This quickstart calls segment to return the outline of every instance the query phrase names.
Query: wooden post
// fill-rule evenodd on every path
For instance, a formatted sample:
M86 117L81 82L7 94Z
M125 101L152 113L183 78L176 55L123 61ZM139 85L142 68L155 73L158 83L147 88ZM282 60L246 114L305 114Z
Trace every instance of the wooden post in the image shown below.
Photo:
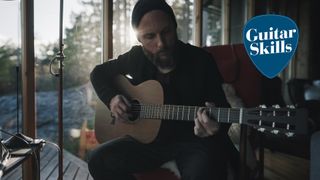
M202 45L202 19L203 21L202 12L202 1L204 0L197 0L193 3L195 3L195 42L195 46L197 46L201 47Z
M23 133L30 137L35 138L36 136L36 125L35 102L35 83L34 64L35 60L34 55L34 0L21 0L21 11L22 35L21 33L22 40L21 45L22 43L22 87L23 109L22 107L23 115ZM23 166L23 179L30 180L35 179L36 175L35 171L36 165L35 158L31 158L25 162Z
M113 1L111 0L107 0L109 1L103 1L103 25L102 42L102 46L103 52L101 62L102 63L107 60L112 58L113 56L113 34L112 30L113 20Z

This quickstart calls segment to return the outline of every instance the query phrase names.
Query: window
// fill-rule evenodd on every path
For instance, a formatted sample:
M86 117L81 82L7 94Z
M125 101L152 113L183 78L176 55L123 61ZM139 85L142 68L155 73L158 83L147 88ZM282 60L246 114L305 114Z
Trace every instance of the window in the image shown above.
M122 53L127 51L134 45L140 43L136 39L135 33L132 29L131 24L131 16L132 10L137 0L125 0L127 1L114 0L113 3L113 56L116 57ZM193 5L193 0L167 0L167 2L173 9L176 16L176 21L177 19L178 26L177 30L179 38L184 42L193 43L193 16L194 12Z
M224 30L223 32L224 27L223 20L224 16L223 11L224 6L223 8L224 1L222 0L215 0L211 1L204 1L203 6L203 22L202 20L203 26L203 31L202 44L206 46L210 46L223 44L223 36Z
M20 27L20 2L18 0L14 1L0 1L0 22L1 26L0 31L0 125L4 131L8 131L12 133L16 133L16 127L17 117L20 123L19 129L21 126L21 115L17 113L17 85L18 87L18 93L19 97L20 95L21 78L17 79L20 75L21 48ZM21 101L19 101L19 108L21 112Z
M68 0L64 2L64 53L65 57L64 62L64 82L63 109L64 141L64 148L72 153L77 154L78 152L80 129L84 121L88 121L88 124L93 125L94 117L94 92L89 79L90 73L95 66L100 63L101 53L101 16L102 11L101 0ZM57 142L58 136L58 101L57 92L58 78L50 75L50 61L55 57L59 50L59 1L53 0L35 0L34 4L35 30L35 50L36 62L35 71L36 75L37 125L38 125L37 132L38 136L42 138ZM58 61L51 66L54 72L58 73Z

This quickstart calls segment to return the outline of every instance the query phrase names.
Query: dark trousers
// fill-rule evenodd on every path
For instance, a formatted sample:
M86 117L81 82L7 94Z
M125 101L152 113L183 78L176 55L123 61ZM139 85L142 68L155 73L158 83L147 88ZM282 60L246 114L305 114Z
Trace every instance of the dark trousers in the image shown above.
M171 160L175 160L182 180L225 180L227 175L226 161L219 147L210 149L199 143L178 143L171 145L162 146L154 144L143 144L129 137L124 137L103 144L90 153L88 165L90 173L95 180L133 180L136 178L131 174L150 171L161 166L164 163Z

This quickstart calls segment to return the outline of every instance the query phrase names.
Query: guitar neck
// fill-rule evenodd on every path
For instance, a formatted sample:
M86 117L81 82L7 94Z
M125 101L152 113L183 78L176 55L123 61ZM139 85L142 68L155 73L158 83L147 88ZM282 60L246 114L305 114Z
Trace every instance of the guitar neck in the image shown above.
M202 107L194 106L171 105L151 105L142 104L138 105L135 105L133 110L135 111L139 111L139 117L143 119L152 119L171 120L194 121L197 115L197 110ZM216 121L220 122L231 123L238 123L242 124L243 110L242 108L227 108L205 107L210 117L213 117Z

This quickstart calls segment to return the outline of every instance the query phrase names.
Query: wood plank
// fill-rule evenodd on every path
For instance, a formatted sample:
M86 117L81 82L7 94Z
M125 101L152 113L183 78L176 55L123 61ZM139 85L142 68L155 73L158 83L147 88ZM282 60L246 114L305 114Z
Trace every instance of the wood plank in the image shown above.
M18 167L14 170L8 174L3 177L2 179L5 180L12 180L21 179L22 175L22 167L20 166Z
M58 153L59 152L57 152L52 149L51 151L47 152L47 155L40 159L40 170L41 170L48 165L50 165L51 161L55 158L53 157L57 157Z
M85 169L79 168L77 173L75 177L76 180L88 180L89 178L89 176L88 171L83 170Z
M51 164L49 164L42 169L41 170L40 179L45 179L51 175L55 168L57 168L58 159L57 158L53 158L53 160L49 163Z
M59 175L58 168L58 158L56 162L57 162L57 163L55 167L51 173L51 174L48 175L46 179L49 180L57 180ZM64 174L66 171L66 169L69 165L71 163L70 160L66 159L64 159L63 161L63 165L62 169ZM64 176L63 179L65 179Z
M73 179L82 180L92 180L94 179L90 176L87 163L69 152L65 150L64 150L63 154L64 154L63 170L64 174L63 179L66 180L75 180ZM58 177L58 155L57 148L56 150L54 146L46 145L40 152L40 157L36 157L41 159L40 160L40 164L36 166L40 166L40 179L43 180L56 180ZM22 179L22 170L21 165L3 177L1 178L4 180L18 180Z
M75 163L71 162L70 163L65 172L63 177L65 178L63 179L74 179L74 178L76 175L79 169L79 168Z
M308 180L309 178L309 160L298 157L292 156L287 154L276 152L272 152L268 150L265 150L265 179L279 179L279 178L283 180Z
M309 160L280 153L273 153L268 150L265 150L265 166L264 170L265 174L264 180L309 180ZM93 180L89 173L88 166L86 162L80 159L67 151L64 150L64 160L63 169L64 173L63 180ZM40 160L41 180L56 180L58 176L58 154L55 148L51 146L46 146L40 153ZM22 178L22 170L21 166L6 175L1 179L6 180L18 180Z

